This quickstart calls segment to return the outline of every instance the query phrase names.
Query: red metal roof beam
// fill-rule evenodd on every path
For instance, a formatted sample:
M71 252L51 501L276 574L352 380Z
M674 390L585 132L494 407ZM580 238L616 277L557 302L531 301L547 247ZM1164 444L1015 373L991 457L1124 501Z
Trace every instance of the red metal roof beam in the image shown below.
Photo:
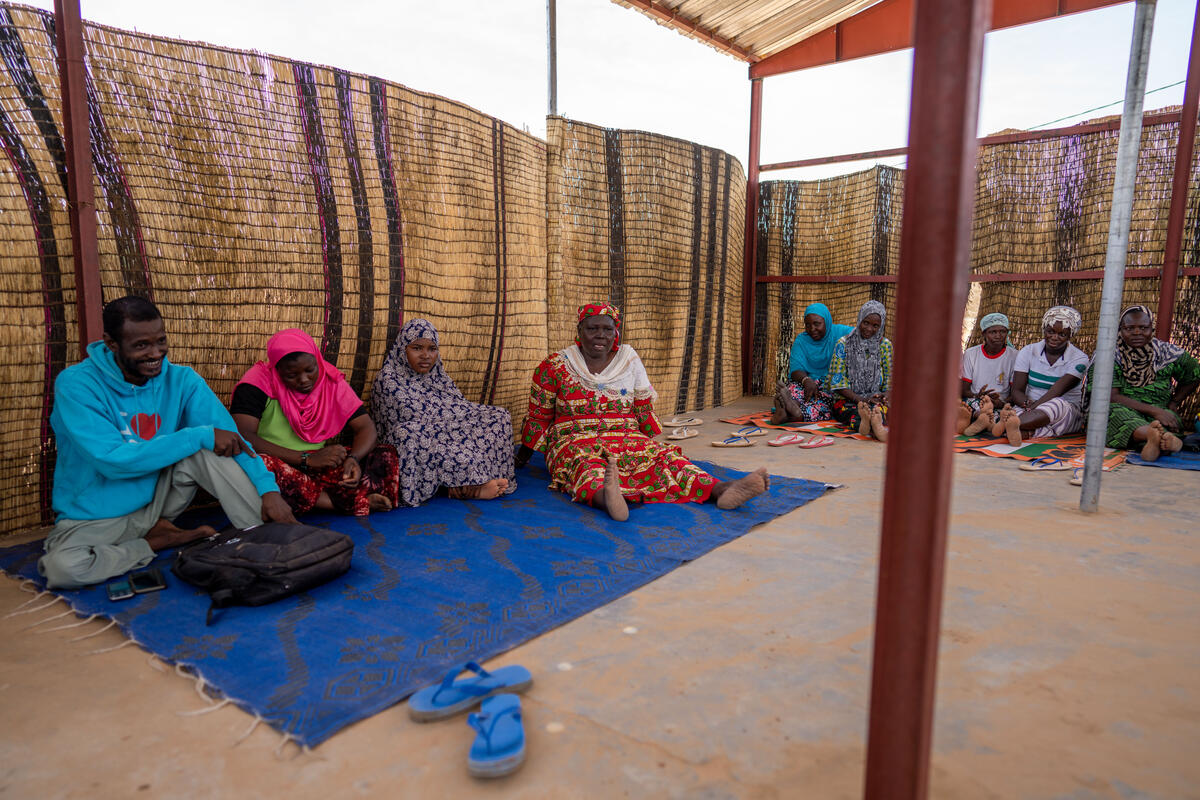
M753 65L760 61L759 57L712 30L654 0L624 0L624 2L666 22L672 27L685 31L697 39Z
M904 49L912 47L913 15L913 0L884 0L835 25L751 65L750 78L761 78ZM989 30L996 30L1127 2L1131 0L994 0Z

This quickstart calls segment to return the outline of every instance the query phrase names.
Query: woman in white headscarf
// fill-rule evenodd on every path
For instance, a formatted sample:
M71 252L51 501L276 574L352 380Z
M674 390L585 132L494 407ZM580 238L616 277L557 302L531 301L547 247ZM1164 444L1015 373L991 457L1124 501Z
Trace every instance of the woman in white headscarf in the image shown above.
M984 342L966 350L962 358L960 389L962 398L956 431L970 436L991 428L998 419L999 410L1009 399L1011 381L1018 352L1008 340L1010 323L1006 315L996 312L982 316L979 324Z

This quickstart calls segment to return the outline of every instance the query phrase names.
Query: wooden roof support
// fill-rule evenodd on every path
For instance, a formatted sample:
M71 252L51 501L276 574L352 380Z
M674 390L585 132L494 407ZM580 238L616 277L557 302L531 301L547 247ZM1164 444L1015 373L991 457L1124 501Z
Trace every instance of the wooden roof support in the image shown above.
M681 14L662 3L655 0L623 0L627 3L661 20L670 26L752 65L760 58L739 45Z

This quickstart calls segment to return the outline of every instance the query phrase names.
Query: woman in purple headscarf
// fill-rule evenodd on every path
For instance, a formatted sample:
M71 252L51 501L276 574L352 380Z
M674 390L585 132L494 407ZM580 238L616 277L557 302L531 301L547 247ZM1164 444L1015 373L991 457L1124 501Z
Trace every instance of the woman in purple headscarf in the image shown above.
M438 351L438 335L431 323L422 318L406 322L375 380L370 403L381 441L394 445L400 456L400 498L403 505L416 506L426 501L444 486L451 497L462 499L491 499L515 490L512 422L507 409L468 402L444 369Z

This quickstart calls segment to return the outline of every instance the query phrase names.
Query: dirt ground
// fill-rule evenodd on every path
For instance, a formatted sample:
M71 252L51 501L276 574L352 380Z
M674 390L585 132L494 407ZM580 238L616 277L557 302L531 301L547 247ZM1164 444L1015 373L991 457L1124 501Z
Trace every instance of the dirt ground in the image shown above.
M198 717L179 714L205 707L193 684L133 646L98 655L87 652L123 642L115 628L80 643L68 639L103 625L39 634L24 628L54 611L0 619L0 796L45 798L504 797L537 798L686 797L837 798L861 796L884 445L844 440L824 449L771 448L715 449L707 444L733 427L715 419L764 407L763 399L746 398L720 411L706 411L700 437L684 443L687 454L742 468L765 465L772 471L845 486L592 613L518 647L491 664L524 663L536 680L524 700L529 760L516 775L487 783L468 778L464 764L473 733L462 719L419 725L399 705L345 730L307 754L262 725L238 744L252 719L231 705ZM1104 477L1099 515L1084 515L1065 472L1023 473L1012 460L971 454L956 456L932 770L932 796L942 798L1200 798L1200 473L1126 466ZM0 616L29 598L14 581L0 578Z

